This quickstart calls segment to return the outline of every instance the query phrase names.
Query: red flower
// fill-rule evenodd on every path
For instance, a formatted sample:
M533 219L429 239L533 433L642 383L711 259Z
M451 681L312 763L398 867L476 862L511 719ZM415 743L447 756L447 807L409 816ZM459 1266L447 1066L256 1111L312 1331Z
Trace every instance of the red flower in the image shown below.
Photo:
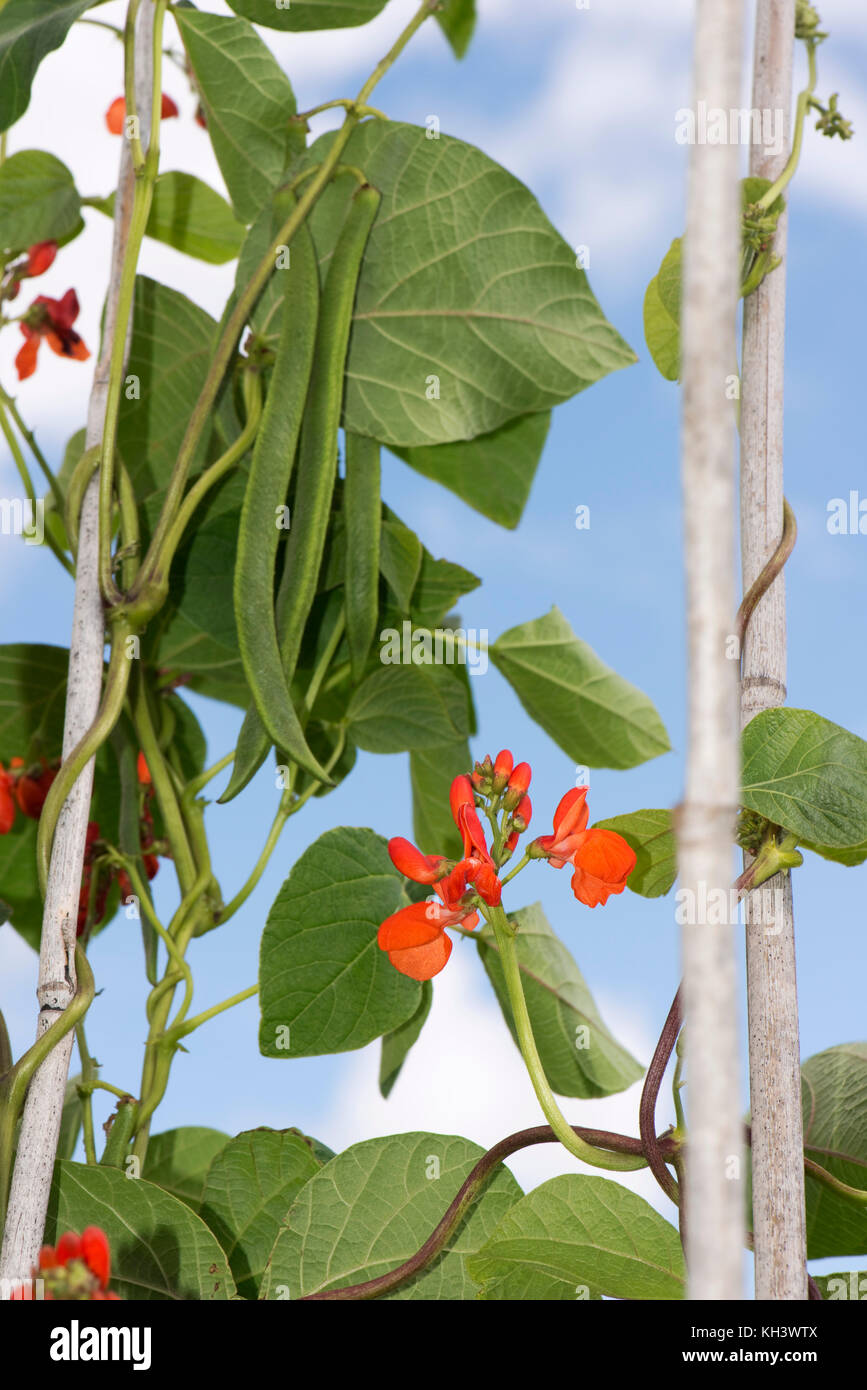
M484 832L475 807L475 798L470 778L462 774L454 779L450 791L450 803L454 819L462 837L464 858L458 866L466 880L473 883L483 900L491 906L499 905L501 898L501 887L494 864L490 856Z
M124 96L119 96L113 100L106 112L105 119L109 132L115 135L122 135L126 113L126 105ZM174 100L163 92L161 103L161 119L179 116L179 110Z
M550 864L559 869L569 861L581 842L581 834L586 828L589 812L586 802L588 788L586 786L568 791L560 801L554 815L552 835L538 837L530 847L535 851L534 857L547 856Z
M46 272L54 261L57 251L57 242L53 240L48 240L33 245L29 248L27 261L22 273L25 277L36 277Z
M508 810L515 810L521 799L528 791L532 776L532 771L529 763L523 762L515 767L509 777L503 802L504 807Z
M147 762L144 753L140 751L138 755L137 764L137 773L139 784L148 786L151 785L151 776Z
M425 856L413 844L403 837L395 837L388 842L388 852L396 868L407 877L418 883L433 884L447 872L449 861L440 856Z
M110 1273L110 1250L106 1235L99 1227L89 1226L82 1232L80 1246L81 1254L87 1266L98 1279L104 1290L108 1282Z
M513 758L511 752L506 749L499 752L494 762L493 771L493 792L500 793L506 786L513 770Z
M58 768L46 768L35 777L25 774L18 777L15 787L15 796L19 807L23 814L32 819L38 820L49 790L57 774Z
M477 923L478 914L468 913L459 907L452 910L433 901L410 904L388 917L380 926L377 939L379 947L388 953L390 962L400 973L419 981L431 979L443 969L451 954L452 941L445 933L445 928L473 917Z
M91 355L82 340L72 326L79 313L79 303L74 289L69 289L60 301L44 296L38 296L19 325L26 341L15 359L19 380L24 380L35 371L40 341L44 338L56 354L78 360L85 360Z
M581 842L571 857L574 868L571 885L577 899L592 908L599 904L604 905L611 894L620 894L624 889L629 875L635 867L636 855L626 841L615 832L602 828L595 828L581 832L576 838Z
M44 1299L90 1300L103 1301L119 1299L119 1295L106 1290L110 1274L110 1252L108 1240L104 1232L98 1227L90 1226L80 1236L75 1232L63 1233L55 1247L46 1245L41 1248L32 1278L44 1277ZM12 1299L29 1301L34 1299L33 1282L12 1291Z

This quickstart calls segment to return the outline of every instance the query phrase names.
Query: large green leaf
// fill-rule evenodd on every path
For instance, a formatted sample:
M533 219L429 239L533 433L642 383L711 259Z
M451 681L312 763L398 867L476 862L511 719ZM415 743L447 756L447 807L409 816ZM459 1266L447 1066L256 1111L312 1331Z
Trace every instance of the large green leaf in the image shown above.
M856 1042L833 1047L806 1060L802 1066L802 1091L805 1155L847 1185L867 1192L867 1042ZM806 1174L806 1208L808 1255L810 1259L830 1256L867 1255L867 1206L849 1201Z
M401 878L390 861L384 840L369 829L339 828L326 832L299 857L273 904L261 939L259 976L261 1017L259 1038L260 1050L267 1057L284 1058L354 1050L393 1029L413 1015L420 999L420 986L394 969L375 938L383 920L408 902Z
M867 1301L867 1272L852 1270L850 1271L840 1271L826 1275L812 1275L820 1290L824 1299L830 1301Z
M816 846L820 854L824 848L860 847L867 838L867 742L809 710L780 707L761 712L750 721L743 733L743 805Z
M370 21L384 8L388 0L229 0L230 8L253 22L275 29L298 31L322 30L363 25Z
M302 126L293 120L297 108L292 87L276 59L247 20L178 8L173 11L200 93L212 145L235 210L243 222L251 222L270 197L288 162L304 145ZM278 13L270 4L270 14Z
M35 243L48 240L64 241L81 228L80 200L72 175L64 164L46 151L26 150L10 155L0 167L0 239L4 248L17 253Z
M388 753L424 749L465 738L468 732L467 694L464 687L445 667L433 665L394 665L388 664L368 676L353 694L347 713L349 738L358 746L371 752Z
M501 635L490 649L491 659L517 693L526 711L578 765L628 769L669 750L670 744L661 719L649 698L603 663L593 650L574 634L564 615L555 606L546 616L518 626Z
M381 1054L379 1076L379 1088L383 1097L388 1098L409 1053L418 1039L429 1014L433 998L433 988L430 980L425 980L422 985L421 998L417 1009L411 1018L383 1037L381 1047Z
M160 175L155 182L152 205L146 229L147 235L193 257L214 264L221 264L236 258L239 254L245 231L244 224L238 220L228 203L210 186L189 173L170 171ZM114 193L94 205L111 217L114 211Z
M484 515L506 527L514 528L521 518L543 450L551 419L550 411L542 411L514 419L491 433L469 441L402 449L395 446L393 451L416 471L439 482Z
M221 1131L201 1126L184 1126L150 1136L148 1144L143 1177L183 1201L195 1211L199 1210L206 1179L211 1162L229 1141L231 1136Z
M185 1203L145 1179L130 1180L121 1169L61 1161L56 1165L49 1203L45 1240L52 1245L65 1231L79 1231L92 1224L105 1231L111 1250L111 1287L125 1300L175 1300L224 1301L234 1297L235 1288L224 1252L207 1226Z
M396 122L361 124L349 141L343 158L359 167L382 193L381 208L367 245L355 306L344 399L344 425L355 433L371 435L390 446L434 445L486 435L519 416L544 411L636 358L604 316L570 247L554 229L527 188L478 149L447 136L427 140L425 129ZM310 220L323 268L329 260L355 181L343 176L320 198ZM333 132L317 139L305 158L309 162L323 160L334 139Z
M484 1247L468 1262L471 1275L482 1287L481 1297L488 1300L569 1300L598 1297L634 1300L675 1300L684 1298L685 1269L679 1233L643 1199L616 1182L600 1177L569 1174L555 1177L529 1193L506 1214Z
M391 1271L417 1251L438 1224L466 1177L484 1153L479 1146L463 1138L421 1132L390 1136L357 1143L336 1157L308 1182L295 1202L276 1241L262 1287L262 1298L299 1298L318 1291L358 1283ZM476 1292L467 1272L466 1257L478 1249L522 1192L507 1168L498 1167L439 1255L422 1273L384 1297L389 1300L472 1300Z
M413 802L413 825L415 840L422 853L437 854L460 859L462 842L450 810L449 791L455 777L469 772L472 766L472 758L468 741L462 738L440 746L413 751L410 755L410 773Z
M643 1068L614 1038L603 1021L575 960L548 923L540 904L536 903L510 915L518 929L515 944L532 1029L545 1072L553 1089L561 1095L585 1098L604 1096L625 1090L642 1075ZM518 1042L493 929L486 925L478 940L479 951L513 1038Z
M133 331L120 405L118 449L132 480L147 532L159 508L191 413L202 388L213 349L216 324L207 313L182 294L146 277L138 276L135 288ZM202 467L210 439L205 429L190 471L193 475ZM219 406L212 424L226 427Z
M666 809L645 809L595 822L596 826L616 832L624 838L636 854L636 865L627 881L627 887L639 895L650 898L664 895L670 890L676 878L676 845L671 811Z
M476 20L475 0L445 0L435 14L455 54L459 58L463 57L467 50L474 31Z
M201 1215L218 1239L227 1257L240 1295L247 1299L256 1299L267 1260L289 1208L303 1186L322 1166L308 1142L294 1130L279 1131L261 1128L241 1133L229 1141L211 1165L201 1204Z
M61 46L73 22L92 4L94 0L8 0L0 9L0 131L6 131L25 111L29 103L31 84L38 68L46 54Z

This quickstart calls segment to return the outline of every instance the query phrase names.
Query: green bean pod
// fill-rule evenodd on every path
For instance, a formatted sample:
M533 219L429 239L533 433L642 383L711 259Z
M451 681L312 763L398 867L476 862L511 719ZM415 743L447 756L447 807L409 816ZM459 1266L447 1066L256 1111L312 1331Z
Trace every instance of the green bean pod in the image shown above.
M346 627L353 679L359 681L375 635L379 608L379 578L381 521L380 446L376 440L347 432L345 438L345 482L343 496L343 508L346 542L345 589Z
M274 612L274 576L279 537L279 515L286 499L306 401L316 338L319 297L319 276L315 252L307 226L302 226L292 240L290 267L277 273L286 277L281 330L273 372L255 444L240 520L234 578L234 606L242 664L259 719L270 741L285 750L292 759L316 777L324 775L307 744L284 677Z
M337 467L337 436L342 405L345 368L356 290L367 240L381 201L380 192L365 184L356 191L335 247L322 294L309 390L301 430L295 503L276 608L276 622L284 682L288 693L296 669L304 628L313 602L326 539ZM257 707L248 711L239 738L232 778L220 801L228 802L245 786L265 759L271 742ZM281 741L274 740L279 750L295 756ZM330 779L319 769L315 774L326 784Z

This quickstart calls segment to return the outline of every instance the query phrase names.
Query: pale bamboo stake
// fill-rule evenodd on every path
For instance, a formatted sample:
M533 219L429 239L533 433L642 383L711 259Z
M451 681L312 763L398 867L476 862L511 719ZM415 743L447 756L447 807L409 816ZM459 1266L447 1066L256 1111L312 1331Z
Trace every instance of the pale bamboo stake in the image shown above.
M728 902L739 778L736 669L725 650L735 605L734 492L734 417L725 389L735 332L740 258L738 151L731 138L724 144L693 144L690 153L682 306L683 381L682 454L688 641L688 741L685 797L677 817L678 859L683 903L694 908L693 922L685 921L682 934L689 1112L689 1140L684 1184L689 1299L721 1300L742 1298L743 1199L742 1164L743 1147L733 923L724 909L721 926L706 904ZM694 103L726 112L739 107L742 24L742 0L697 0L694 52Z
M798 1010L791 875L776 876L759 889L763 910L754 912L750 893L745 903L752 1133L752 1172L756 1299L804 1300L808 1298ZM777 225L773 251L784 260L744 302L741 423L741 542L743 586L745 593L780 542L783 506L783 373L786 278L786 213ZM752 146L750 173L773 180L781 173L788 151L794 33L794 0L758 0L752 106L760 111L784 112L784 149L774 154L761 145ZM782 704L786 697L786 635L785 580L782 572L759 602L749 622L744 640L740 719L744 725L759 711Z
M74 1034L70 1032L53 1050L31 1080L24 1109L6 1219L0 1277L8 1281L29 1276L42 1241ZM60 814L54 840L44 909L37 994L40 1006L36 1036L40 1036L59 1018L76 992L74 960L78 902L94 770L92 759L79 776ZM104 647L104 618L98 580L98 471L85 492L81 513L62 755L66 758L92 723L100 703ZM135 182L128 140L122 144L103 338L89 402L86 447L98 445L102 438L121 272L127 245ZM135 44L136 100L142 135L142 148L146 148L152 100L153 5L145 0L138 15Z

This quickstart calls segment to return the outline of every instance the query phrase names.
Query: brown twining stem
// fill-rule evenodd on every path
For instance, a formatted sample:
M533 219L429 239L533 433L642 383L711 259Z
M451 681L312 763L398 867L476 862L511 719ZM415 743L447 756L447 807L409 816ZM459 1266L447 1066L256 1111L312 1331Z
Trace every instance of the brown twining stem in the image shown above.
M472 1170L439 1223L423 1246L409 1259L395 1269L381 1276L358 1284L322 1291L302 1297L299 1301L338 1301L371 1299L392 1291L419 1273L440 1253L467 1210L500 1163L520 1149L544 1143L559 1142L550 1126L542 1125L519 1131L501 1140L482 1157ZM608 1131L575 1127L574 1132L585 1141L598 1147L622 1153L642 1155L643 1147L640 1139ZM663 1155L672 1151L676 1141L664 1138L657 1142Z
M661 1188L675 1204L679 1204L680 1196L678 1184L666 1165L661 1142L656 1133L655 1111L662 1080L672 1054L682 1022L681 989L678 987L646 1075L639 1107L639 1128L644 1155L653 1174Z
M793 550L797 537L797 523L793 512L785 497L783 503L783 528L779 545L743 598L737 612L735 620L735 630L739 644L739 650L743 651L743 640L749 620L759 601L780 573Z

